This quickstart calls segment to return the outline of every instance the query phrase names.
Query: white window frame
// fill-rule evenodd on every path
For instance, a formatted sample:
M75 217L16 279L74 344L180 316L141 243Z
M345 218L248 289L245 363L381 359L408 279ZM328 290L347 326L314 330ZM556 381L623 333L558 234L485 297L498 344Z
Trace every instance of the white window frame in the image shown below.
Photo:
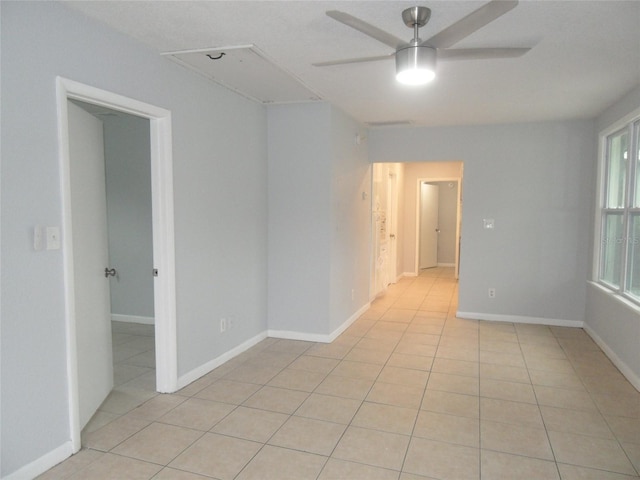
M636 187L637 176L636 171L638 164L634 156L638 154L638 147L640 140L640 107L599 133L598 165L598 189L594 236L593 281L614 294L640 307L640 298L627 293L628 271L630 259L629 241L623 241L619 286L613 285L601 279L602 260L605 231L604 217L606 213L611 213L619 210L623 215L624 238L630 239L630 218L632 214L640 214L640 208L633 208L633 195L636 188L640 193L640 188ZM627 129L628 133L629 143L628 147L629 157L626 172L624 209L614 209L606 208L608 153L608 138Z

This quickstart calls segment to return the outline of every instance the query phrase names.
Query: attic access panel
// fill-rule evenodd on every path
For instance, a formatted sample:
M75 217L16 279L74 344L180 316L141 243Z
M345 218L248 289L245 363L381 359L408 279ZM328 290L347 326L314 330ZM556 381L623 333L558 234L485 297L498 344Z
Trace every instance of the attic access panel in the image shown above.
M169 58L246 97L262 103L285 103L311 101L319 101L320 97L304 85L295 77L278 66L254 45L228 47L193 50L165 53Z

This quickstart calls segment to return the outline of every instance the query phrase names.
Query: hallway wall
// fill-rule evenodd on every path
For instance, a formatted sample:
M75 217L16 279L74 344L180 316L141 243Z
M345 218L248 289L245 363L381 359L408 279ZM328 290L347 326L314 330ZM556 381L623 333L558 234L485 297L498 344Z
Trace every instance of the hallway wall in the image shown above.
M373 162L464 162L462 234L459 313L481 319L506 319L580 326L585 318L586 286L594 196L593 183L595 172L596 142L595 124L592 119L540 123L430 128L378 128L370 130L370 157ZM495 230L484 230L482 221L487 218L495 218ZM496 298L488 298L488 288L496 288Z

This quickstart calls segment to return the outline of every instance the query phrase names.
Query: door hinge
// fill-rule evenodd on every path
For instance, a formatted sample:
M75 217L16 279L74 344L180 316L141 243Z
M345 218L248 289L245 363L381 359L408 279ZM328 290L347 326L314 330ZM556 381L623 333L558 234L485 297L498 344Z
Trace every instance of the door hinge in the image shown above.
M158 277L158 270L159 269L155 268L153 270L153 275L154 277Z

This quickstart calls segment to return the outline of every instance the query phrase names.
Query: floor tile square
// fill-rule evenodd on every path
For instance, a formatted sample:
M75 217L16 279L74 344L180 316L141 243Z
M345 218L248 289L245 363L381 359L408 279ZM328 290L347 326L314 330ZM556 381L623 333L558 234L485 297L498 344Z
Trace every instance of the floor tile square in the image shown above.
M256 366L254 363L249 365L241 365L228 373L223 377L225 380L252 384L265 385L281 371L281 367Z
M411 435L415 422L418 411L417 408L414 409L374 403L368 402L364 402L353 419L351 425L383 431L407 435Z
M480 423L481 439L482 448L484 449L547 460L554 460L553 454L548 440L546 431L542 428L529 426L508 424L482 420Z
M479 418L480 413L479 404L479 398L475 396L431 390L427 389L424 396L421 409L435 412L472 418Z
M215 424L231 412L235 407L234 405L197 398L189 398L159 419L160 422L181 426L204 431L211 429Z
M235 382L221 379L216 381L209 386L198 392L195 396L199 398L231 404L235 405L239 405L261 388L255 384Z
M153 423L134 435L113 449L112 452L121 455L149 462L166 465L199 438L203 433L191 429L158 423Z
M429 373L425 371L405 368L390 366L385 366L380 373L377 379L380 382L394 384L417 387L423 387L426 385L429 378Z
M564 463L630 475L634 475L636 471L617 441L598 437L579 435L570 433L549 431L548 433L557 463Z
M560 480L557 467L554 461L550 461L485 450L481 451L481 475L483 480Z
M151 423L151 421L143 418L130 415L125 415L109 423L103 427L93 432L87 433L84 437L82 442L83 446L97 450L104 451L108 451L136 433L140 431Z
M296 411L294 415L343 424L349 424L361 405L361 400L325 395L316 393L312 393Z
M236 478L236 480L263 480L267 479L290 480L315 480L320 472L327 459L323 456L276 447L267 445L258 453Z
M411 473L444 480L456 480L460 479L471 480L476 480L480 479L479 463L480 457L478 449L464 446L451 444L413 437L407 453L403 468L403 472Z
M153 480L210 480L210 477L208 477L167 467L166 466L163 470L153 477Z
M366 397L374 383L373 380L361 380L329 374L325 379L316 389L315 393L330 395L347 398L363 400Z
M232 480L255 455L261 448L263 444L215 434L207 433L198 440L169 464L170 467L212 477L223 480Z
M434 360L431 371L440 373L478 377L479 375L479 363L474 361L474 362L443 358L434 358Z
M597 411L596 405L592 399L591 395L582 390L575 390L535 385L534 389L539 406L540 405L562 408L591 411Z
M125 478L132 480L147 480L151 478L162 469L163 466L145 462L135 459L107 453L81 470L74 474L69 478L75 480L93 480L97 479L112 480L117 480Z
M430 371L433 361L433 357L428 357L416 355L409 355L393 352L387 361L387 365L390 366L426 371Z
M356 427L351 426L347 429L331 457L399 471L402 465L409 442L409 436L401 435Z
M250 408L240 406L222 420L211 430L212 432L244 439L263 443L267 442L289 417L285 414Z
M535 405L498 399L480 398L480 415L483 420L487 420L518 425L528 425L543 428L544 426L539 407Z
M398 471L390 470L332 458L330 458L324 467L321 474L317 480L336 480L340 479L351 480L398 480Z
M344 360L338 364L332 372L331 375L340 376L365 380L375 380L382 369L381 365Z
M529 384L497 380L486 379L482 379L480 383L480 396L485 397L507 400L526 403L536 404L537 402L533 387Z
M480 447L480 428L478 419L445 414L421 410L418 415L417 421L413 433L414 437L418 437L437 441L463 445L476 448Z
M340 362L336 359L332 359L307 355L303 355L296 358L287 368L293 369L326 374L330 373Z
M279 388L267 386L265 386L243 403L244 406L261 409L288 414L292 413L302 404L309 394L305 392Z
M477 396L479 392L479 381L477 377L473 377L458 375L454 375L436 372L431 372L427 386L427 390L433 390Z
M344 425L302 417L292 416L286 422L268 442L271 445L328 456L333 450L347 427Z
M389 384L381 382L376 382L371 389L366 398L367 401L384 404L410 408L419 408L424 389L421 387L414 387L410 386Z
M569 465L558 463L558 467L562 480L637 480L638 476L632 476L610 472L572 465Z
M283 370L270 381L268 383L269 386L284 388L309 392L313 391L322 381L327 374L287 368Z
M387 362L391 354L391 350L383 350L362 348L355 346L345 358L345 360L352 361L369 363L383 365Z
M602 415L596 411L587 411L575 410L545 406L541 406L540 408L545 425L548 430L594 436L613 439L614 436Z

